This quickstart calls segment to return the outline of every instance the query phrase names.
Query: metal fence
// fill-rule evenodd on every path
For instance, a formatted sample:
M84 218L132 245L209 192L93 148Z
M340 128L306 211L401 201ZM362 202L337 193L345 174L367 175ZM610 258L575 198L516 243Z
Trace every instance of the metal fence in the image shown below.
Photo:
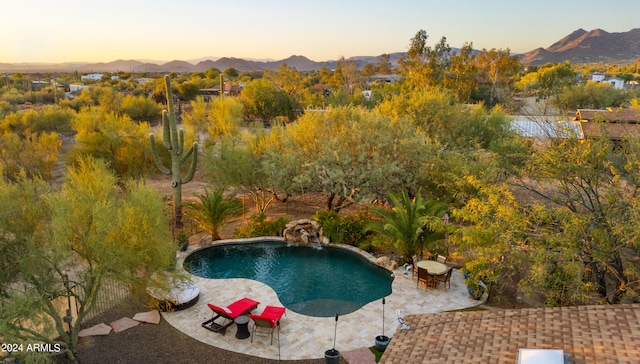
M106 280L101 287L97 294L95 305L92 311L87 314L83 319L83 323L84 323L98 316L119 305L126 299L131 296L129 288L122 283L111 280ZM84 292L80 289L79 295L84 298Z

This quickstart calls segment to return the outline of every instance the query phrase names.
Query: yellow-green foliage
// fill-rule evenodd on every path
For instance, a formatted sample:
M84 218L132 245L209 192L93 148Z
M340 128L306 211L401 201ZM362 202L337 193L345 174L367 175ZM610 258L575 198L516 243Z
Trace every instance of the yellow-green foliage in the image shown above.
M122 113L129 116L134 121L145 121L160 120L162 107L151 99L144 96L127 95L123 99L120 109Z
M77 167L70 168L61 189L57 191L48 190L39 182L21 178L14 183L0 182L0 229L3 233L0 242L0 292L3 308L0 312L0 331L7 342L42 342L61 345L68 349L66 357L72 362L77 349L78 335L83 317L93 310L96 296L101 292L104 283L109 280L119 281L132 288L145 287L148 279L155 271L167 269L176 254L170 236L168 216L161 194L153 188L130 180L122 190L116 184L116 179L104 161L88 158L78 160ZM70 335L65 329L62 312L50 304L50 297L75 295L78 309ZM37 331L29 331L29 321L39 315L48 315L52 320L53 336L44 335ZM77 290L70 290L72 284Z
M146 139L150 129L147 123L135 123L127 116L119 116L113 113L104 114L99 110L94 108L81 111L72 121L73 129L77 132L74 145L70 153L69 162L73 164L82 156L88 155L98 158L104 159L120 178L137 177L145 175L152 171L153 163L150 147Z
M192 102L193 111L183 114L183 120L184 124L195 132L208 135L208 144L213 144L221 139L235 136L243 119L243 106L237 99L228 97L221 99L213 99L209 102L205 102L203 98L199 98Z

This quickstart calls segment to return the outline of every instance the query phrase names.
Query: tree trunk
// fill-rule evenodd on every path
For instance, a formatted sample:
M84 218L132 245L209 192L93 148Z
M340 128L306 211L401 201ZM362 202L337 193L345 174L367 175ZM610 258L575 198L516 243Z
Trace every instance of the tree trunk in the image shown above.
M335 198L335 193L332 192L329 196L327 200L327 210L329 211L333 211L333 201Z

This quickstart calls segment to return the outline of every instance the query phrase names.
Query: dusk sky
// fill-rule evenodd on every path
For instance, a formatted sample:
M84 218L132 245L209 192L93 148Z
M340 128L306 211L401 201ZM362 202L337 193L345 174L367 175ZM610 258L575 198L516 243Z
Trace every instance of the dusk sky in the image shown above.
M279 60L294 55L303 55L315 61L335 60L342 56L376 56L381 54L407 51L410 39L423 28L429 36L427 43L431 46L444 36L453 48L470 41L476 49L509 48L514 53L526 52L539 47L546 47L577 29L582 28L588 31L599 28L609 32L624 32L640 27L640 8L637 0L592 1L556 0L521 1L507 0L460 0L438 1L412 0L383 1L369 0L328 0L322 1L290 0L126 0L5 0L0 8L0 63L37 62L106 62L122 59L136 59L157 61L190 60L208 57L230 57Z

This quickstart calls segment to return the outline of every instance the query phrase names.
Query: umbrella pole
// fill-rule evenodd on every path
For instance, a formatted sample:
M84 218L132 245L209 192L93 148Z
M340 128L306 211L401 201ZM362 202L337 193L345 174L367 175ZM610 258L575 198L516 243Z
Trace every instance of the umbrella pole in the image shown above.
M383 308L383 313L382 317L383 316L382 330L382 334L384 337L384 317L385 319L384 314L385 299L384 296L382 300Z

